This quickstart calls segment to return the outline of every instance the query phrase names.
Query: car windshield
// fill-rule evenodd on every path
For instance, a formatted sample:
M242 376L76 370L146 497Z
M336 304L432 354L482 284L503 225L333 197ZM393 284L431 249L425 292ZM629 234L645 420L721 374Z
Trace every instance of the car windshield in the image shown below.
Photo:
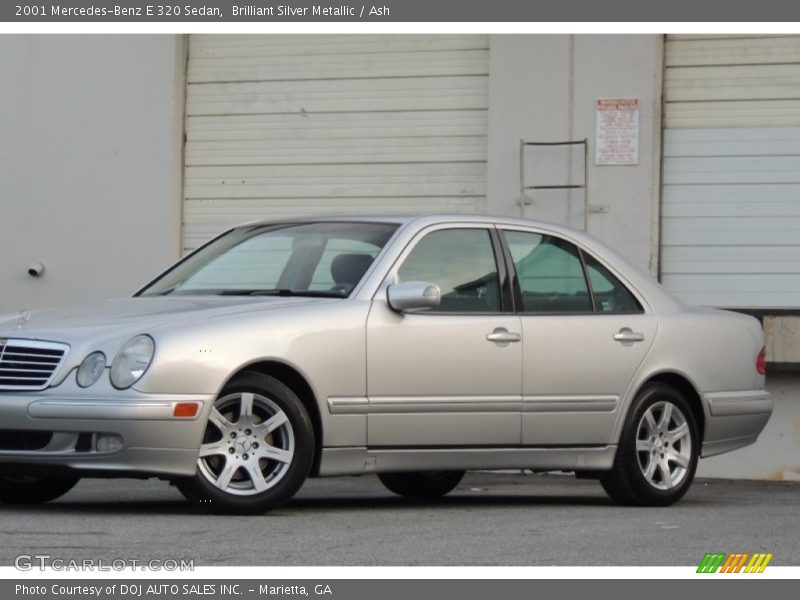
M373 261L397 228L396 224L357 222L316 222L310 223L263 225L235 228L196 251L138 294L142 296L181 295L262 295L347 297L363 277Z

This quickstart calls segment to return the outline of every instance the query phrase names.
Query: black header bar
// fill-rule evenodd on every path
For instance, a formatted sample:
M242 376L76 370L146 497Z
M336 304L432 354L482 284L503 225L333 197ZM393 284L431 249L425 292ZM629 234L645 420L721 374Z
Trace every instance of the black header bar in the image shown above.
M787 23L787 32L798 30L791 23L800 21L800 3L783 0L760 0L756 2L740 0L380 0L375 3L363 0L332 0L328 3L304 0L116 0L4 0L0 5L0 22L129 22L133 23L162 22L470 22L726 22L734 23L767 22Z

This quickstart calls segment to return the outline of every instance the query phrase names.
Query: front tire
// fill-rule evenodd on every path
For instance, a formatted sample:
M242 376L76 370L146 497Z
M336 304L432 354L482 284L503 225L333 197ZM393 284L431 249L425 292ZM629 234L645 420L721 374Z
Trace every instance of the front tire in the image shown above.
M214 512L245 514L263 513L286 502L298 491L310 472L314 454L314 437L312 424L306 409L295 393L278 379L258 373L243 373L225 387L211 409L207 426L198 455L196 476L175 482L178 489L190 500Z
M396 494L408 498L419 500L429 500L442 497L454 489L464 476L465 471L426 471L418 472L379 473L378 478L385 487Z
M619 504L639 506L668 506L682 498L693 481L699 456L700 445L697 422L692 408L680 392L667 384L655 383L646 385L635 398L623 429L612 469L600 479L602 486L611 498Z
M2 476L0 480L0 502L12 504L31 504L48 502L64 495L72 489L78 482L80 478L45 478L21 476Z

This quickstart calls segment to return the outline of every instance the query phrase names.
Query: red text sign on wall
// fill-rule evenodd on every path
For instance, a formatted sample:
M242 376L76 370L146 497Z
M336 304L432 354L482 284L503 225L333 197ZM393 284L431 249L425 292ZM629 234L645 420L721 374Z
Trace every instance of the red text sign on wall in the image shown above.
M639 112L640 102L639 98L625 98L607 99L596 100L596 140L595 165L638 165L639 139Z

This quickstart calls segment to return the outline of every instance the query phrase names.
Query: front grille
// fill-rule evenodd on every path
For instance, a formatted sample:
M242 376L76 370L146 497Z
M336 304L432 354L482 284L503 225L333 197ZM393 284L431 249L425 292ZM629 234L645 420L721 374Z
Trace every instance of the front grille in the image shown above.
M0 339L0 389L29 390L37 390L47 387L61 364L69 347L65 344L21 339Z

